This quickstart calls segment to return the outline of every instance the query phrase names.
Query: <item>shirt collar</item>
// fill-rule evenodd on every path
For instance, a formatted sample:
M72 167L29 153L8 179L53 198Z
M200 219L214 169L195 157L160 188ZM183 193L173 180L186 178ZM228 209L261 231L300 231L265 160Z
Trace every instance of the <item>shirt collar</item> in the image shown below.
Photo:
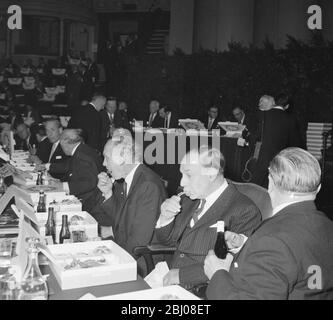
M135 173L140 164L139 162L128 174L125 179L125 181L127 185L127 195L130 189L130 187L132 183L134 176Z
M211 206L219 197L227 188L228 187L228 183L226 179L225 179L222 185L217 189L205 198L206 202L205 207L207 206Z
M73 156L75 152L81 143L78 143L74 148L71 155Z
M276 106L272 109L276 109L284 111L283 107L280 106Z
M91 104L97 111L95 104L92 102L88 103Z
M273 209L273 213L272 216L274 216L278 213L280 212L287 207L291 205L297 203L305 201L303 200L298 200L294 201L285 203L279 205Z

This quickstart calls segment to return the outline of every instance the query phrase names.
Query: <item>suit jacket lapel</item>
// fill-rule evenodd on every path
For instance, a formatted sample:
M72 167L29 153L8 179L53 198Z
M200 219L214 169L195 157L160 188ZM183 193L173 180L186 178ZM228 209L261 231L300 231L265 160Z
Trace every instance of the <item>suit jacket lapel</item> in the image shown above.
M231 183L227 188L219 197L208 210L199 220L193 227L191 230L194 231L198 228L205 224L212 222L214 225L215 221L223 219L223 216L227 213L226 209L230 206L234 197L235 192L235 188Z
M129 190L128 191L127 196L124 202L123 201L122 210L127 201L130 197L133 192L138 186L138 180L139 180L142 173L142 164L140 164L137 169L133 177L133 179Z

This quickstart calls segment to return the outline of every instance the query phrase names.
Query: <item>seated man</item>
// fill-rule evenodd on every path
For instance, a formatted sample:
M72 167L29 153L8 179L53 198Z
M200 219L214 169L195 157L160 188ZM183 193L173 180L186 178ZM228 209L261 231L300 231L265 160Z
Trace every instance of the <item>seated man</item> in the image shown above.
M104 165L112 176L113 180L105 173L100 173L98 186L103 194L99 204L90 212L97 221L101 227L102 237L108 237L113 235L115 241L132 255L133 247L146 245L151 242L160 207L166 196L166 192L163 184L159 176L142 163L142 153L141 146L134 142L129 132L123 129L117 129L114 133L113 138L108 141L104 149ZM124 179L123 183L120 179Z
M230 254L225 260L218 259L213 252L209 253L205 261L205 274L211 279L206 294L209 299L266 299L293 300L316 299L333 299L333 224L326 215L316 210L314 201L320 189L321 171L318 161L308 152L298 148L289 148L282 151L271 161L269 171L269 190L273 208L273 217L263 223L246 242L239 254L236 261L231 266L232 258Z
M173 128L178 128L178 119L177 117L170 107L166 106L160 108L159 113L160 116L163 120L164 124L163 128L168 128L166 129Z
M38 167L40 170L47 169L51 176L58 179L62 179L65 175L68 168L68 164L67 162L70 157L66 156L60 145L60 138L63 130L60 121L57 119L50 119L45 122L45 126L47 138L48 138L38 145L37 152L37 156L33 157L34 163L39 164L46 164Z
M251 200L237 191L233 184L226 181L224 175L225 159L219 150L204 146L197 150L192 150L182 159L180 170L182 174L181 184L187 197L182 198L174 196L163 203L161 207L161 214L156 226L156 237L160 244L176 246L177 250L174 254L170 266L171 270L164 278L164 286L179 284L186 287L208 282L208 278L204 273L204 260L209 250L214 248L217 237L217 229L212 227L219 221L224 221L225 225L229 230L249 236L261 222L261 215L259 210Z
M38 144L38 142L36 136L31 133L30 129L26 124L22 123L19 123L16 129L17 131L17 135L15 138L16 142L15 149L18 150L28 151L32 149L33 148L37 148Z
M39 124L30 129L34 132L35 132L38 143L38 144L37 148L32 148L30 151L30 160L35 163L41 163L41 161L46 162L48 158L49 152L52 146L47 138L45 127L41 124Z
M60 140L60 145L66 155L71 157L68 162L68 167L66 171L66 177L65 179L68 183L70 194L74 195L82 200L82 207L84 211L89 211L96 203L96 196L98 193L97 185L98 181L98 175L102 170L102 162L100 157L94 149L83 143L83 138L80 136L81 130L77 129L67 129L63 131Z
M160 105L159 101L155 100L153 100L150 102L149 109L149 115L147 123L147 126L150 128L160 128L164 127L164 119L161 118L159 114Z

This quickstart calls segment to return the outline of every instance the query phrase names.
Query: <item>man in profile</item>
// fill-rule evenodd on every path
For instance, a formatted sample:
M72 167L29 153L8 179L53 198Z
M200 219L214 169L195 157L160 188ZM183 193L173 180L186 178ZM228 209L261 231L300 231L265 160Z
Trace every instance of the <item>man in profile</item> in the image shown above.
M232 256L228 255L226 260L219 260L212 250L205 259L205 273L211 281L206 293L208 299L259 299L284 300L333 299L333 222L324 214L316 209L314 201L320 189L321 171L318 161L308 152L298 148L289 148L282 151L271 161L269 169L269 189L273 210L273 217L263 222L259 228L248 239L244 238L239 244L240 253L232 265ZM227 241L231 238L228 234ZM237 238L236 234L231 236Z
M175 112L172 111L171 107L165 106L159 109L159 114L160 116L163 120L164 124L163 128L169 129L170 128L177 128L178 126L178 120L176 114L175 116Z
M142 163L142 147L134 141L129 131L122 129L117 129L114 133L113 137L107 143L104 149L104 164L112 178L105 173L101 173L98 177L98 187L102 193L98 203L90 212L97 221L101 227L102 238L106 238L112 236L119 245L133 255L133 251L134 247L148 245L152 239L155 225L158 218L159 209L166 196L166 192L163 184L159 176Z
M70 194L74 195L80 199L81 198L83 210L88 211L96 204L96 198L98 194L97 184L98 182L98 175L102 170L102 160L95 150L84 143L81 135L81 131L77 129L67 129L63 131L60 140L60 145L66 155L70 157L66 171L65 181L68 183Z

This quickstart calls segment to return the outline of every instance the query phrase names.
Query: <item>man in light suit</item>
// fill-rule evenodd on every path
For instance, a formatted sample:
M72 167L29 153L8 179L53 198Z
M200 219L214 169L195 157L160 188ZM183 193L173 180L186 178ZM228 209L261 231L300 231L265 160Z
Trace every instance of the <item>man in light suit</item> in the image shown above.
M197 150L192 150L182 159L180 170L182 174L181 185L184 189L186 196L182 199L177 196L172 197L164 202L161 207L161 214L157 223L155 232L158 243L177 247L170 264L170 271L164 278L164 285L173 285L180 284L185 287L206 283L208 279L204 272L204 260L209 250L214 248L217 237L217 229L212 227L219 221L224 221L226 228L249 236L260 223L261 217L260 211L250 199L238 192L232 183L228 182L224 177L225 159L219 150L204 146Z
M225 260L220 260L211 251L205 259L205 272L210 281L206 294L209 299L277 299L282 300L333 299L333 222L324 214L316 209L314 201L320 189L321 171L318 161L308 152L298 148L290 148L282 151L271 161L269 171L269 191L273 208L273 217L263 222L250 238L243 237L243 241L239 242L238 249L242 249L236 260L232 265L232 256L228 255ZM231 238L227 233L226 238ZM237 234L232 236L237 238Z
M142 151L140 146L134 142L129 131L124 129L117 129L114 133L112 139L108 141L104 149L104 164L111 175L112 179L105 173L100 173L99 178L98 187L102 193L97 206L90 211L92 215L98 222L101 227L102 238L106 238L112 236L119 245L133 255L133 247L148 245L152 239L155 225L158 218L159 209L166 196L166 192L163 184L159 176L142 163Z

